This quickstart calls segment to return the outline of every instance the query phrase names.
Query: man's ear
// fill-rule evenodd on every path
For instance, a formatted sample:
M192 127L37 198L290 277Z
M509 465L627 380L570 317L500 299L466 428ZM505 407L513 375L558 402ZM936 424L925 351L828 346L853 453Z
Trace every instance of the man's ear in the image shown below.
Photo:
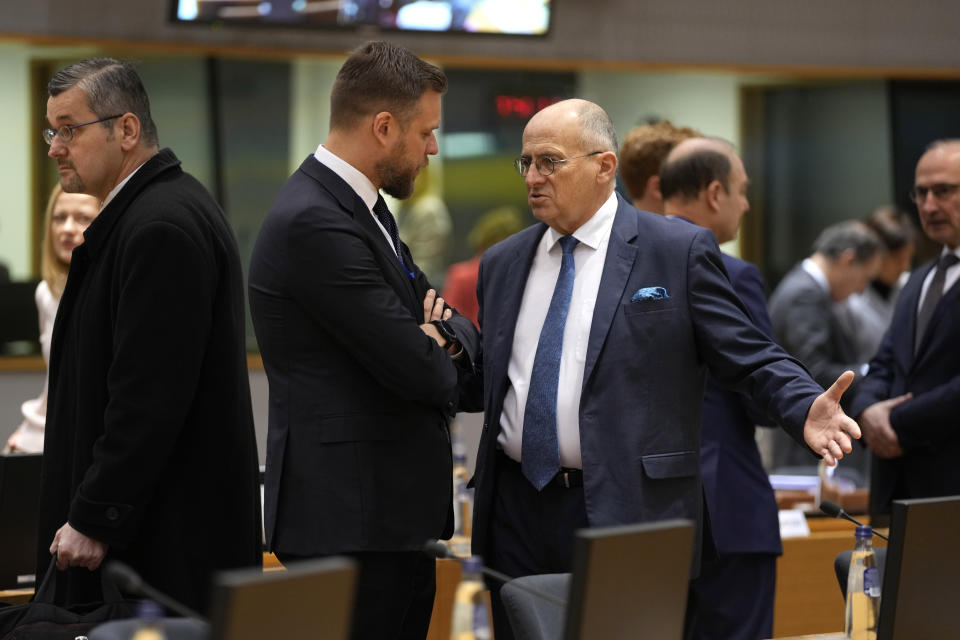
M616 181L616 173L618 164L616 154L612 152L603 152L600 156L600 162L598 176L598 181L605 182L612 180Z
M659 175L655 174L648 178L643 195L644 198L653 197L660 201L663 199L660 187L660 180Z
M399 124L392 114L387 111L383 111L374 115L371 124L374 137L379 141L382 146L389 147L392 145L392 141L399 132Z
M129 112L124 114L118 119L121 148L125 151L130 151L139 143L141 134L141 125L137 116Z
M705 191L708 207L713 211L719 211L720 207L719 199L722 193L726 193L722 183L718 180L713 180L707 187Z
M848 248L841 253L837 258L835 262L839 265L846 266L844 267L853 265L856 261L856 253L854 249Z

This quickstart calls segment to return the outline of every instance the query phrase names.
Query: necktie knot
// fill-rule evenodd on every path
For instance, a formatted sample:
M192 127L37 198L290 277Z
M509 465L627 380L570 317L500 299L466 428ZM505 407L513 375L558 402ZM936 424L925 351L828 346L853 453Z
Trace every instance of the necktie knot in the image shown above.
M938 263L938 269L946 270L956 264L960 259L957 255L951 252L952 253L947 253L941 256Z
M579 243L578 239L571 235L561 237L558 241L561 247L562 253L565 255L571 255L575 247Z

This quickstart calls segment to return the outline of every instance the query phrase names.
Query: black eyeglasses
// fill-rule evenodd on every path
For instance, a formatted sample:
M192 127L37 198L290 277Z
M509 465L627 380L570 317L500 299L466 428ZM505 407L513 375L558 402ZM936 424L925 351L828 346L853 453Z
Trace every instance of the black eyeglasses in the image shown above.
M525 177L528 173L532 163L534 165L541 176L548 176L554 173L558 164L565 163L577 159L591 156L603 153L603 151L596 151L564 159L556 159L549 156L539 156L534 160L527 156L521 156L515 159L514 166L521 177Z
M66 143L70 142L74 138L73 130L78 128L87 126L93 124L100 123L120 117L125 114L119 114L97 120L76 125L65 125L55 129L48 128L42 130L42 135L44 140L48 145L52 144L55 137L59 136L62 141Z
M930 186L915 186L909 193L909 197L914 203L921 204L926 200L928 194L931 193L936 200L943 200L954 194L960 188L960 184L948 183L938 183Z

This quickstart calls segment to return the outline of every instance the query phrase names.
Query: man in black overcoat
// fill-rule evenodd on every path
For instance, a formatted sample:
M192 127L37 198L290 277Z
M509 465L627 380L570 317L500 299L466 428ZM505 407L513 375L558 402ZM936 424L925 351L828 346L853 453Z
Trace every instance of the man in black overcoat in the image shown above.
M213 571L261 563L257 456L245 355L242 272L234 236L215 200L195 179L181 170L179 160L168 148L160 151L146 93L133 67L112 59L90 59L60 70L48 85L47 118L51 128L44 131L65 191L91 194L102 200L101 212L85 233L85 243L76 249L54 328L39 522L38 575L43 575L54 553L58 569L58 603L67 604L100 600L98 567L113 558L131 565L149 584L194 608L203 610Z

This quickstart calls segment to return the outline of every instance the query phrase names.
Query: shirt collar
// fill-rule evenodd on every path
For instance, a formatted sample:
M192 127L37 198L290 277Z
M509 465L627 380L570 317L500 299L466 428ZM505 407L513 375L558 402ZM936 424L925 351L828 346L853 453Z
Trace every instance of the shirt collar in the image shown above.
M328 150L321 144L317 149L314 156L318 161L327 167L347 183L357 194L371 211L376 203L379 196L378 190L366 175L345 161Z
M112 189L104 201L100 204L100 211L102 211L114 198L133 176L147 162L143 162L137 167L124 179Z
M801 265L804 271L809 274L826 293L830 295L830 287L826 275L820 267L814 261L809 258L803 260Z
M618 204L616 193L613 192L593 216L582 225L572 234L580 243L595 250L599 248L603 242L609 238ZM547 231L548 237L547 252L551 251L563 235L551 227Z

